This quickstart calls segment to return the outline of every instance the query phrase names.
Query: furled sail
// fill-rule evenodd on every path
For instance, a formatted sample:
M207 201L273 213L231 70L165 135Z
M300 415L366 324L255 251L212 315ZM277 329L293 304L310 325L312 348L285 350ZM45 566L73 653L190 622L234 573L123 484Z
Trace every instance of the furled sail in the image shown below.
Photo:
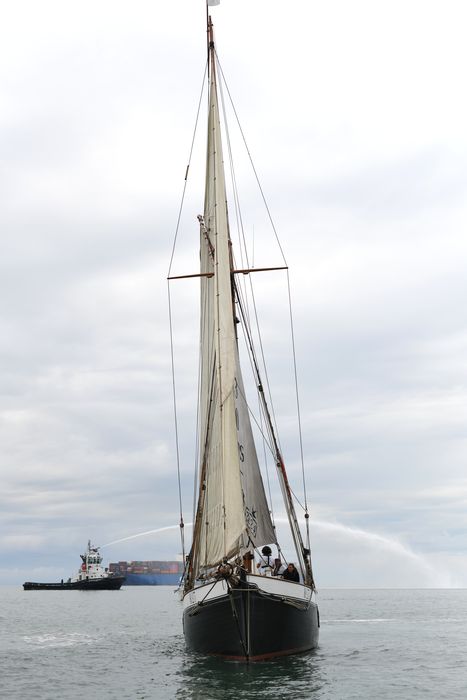
M201 307L200 461L201 467L198 509L195 526L193 555L195 569L213 566L239 552L243 547L275 542L275 535L260 473L240 368L235 328L232 283L231 246L229 230L214 56L212 49L210 86L204 218L200 217Z

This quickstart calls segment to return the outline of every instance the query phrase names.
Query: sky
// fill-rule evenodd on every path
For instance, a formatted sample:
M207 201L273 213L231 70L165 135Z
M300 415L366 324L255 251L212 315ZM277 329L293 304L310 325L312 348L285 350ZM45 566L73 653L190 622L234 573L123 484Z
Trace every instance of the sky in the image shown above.
M315 577L318 587L467 587L467 101L465 86L467 8L462 0L321 1L223 0L213 10L218 54L290 269L301 415ZM205 64L205 10L203 1L158 2L20 0L3 6L0 40L0 583L17 585L26 580L57 580L74 572L88 539L101 546L151 530L163 530L102 548L106 561L174 558L181 550L177 529L179 520L166 281ZM264 336L270 347L268 365L284 455L292 483L301 486L284 273L258 279ZM171 284L184 519L191 522L196 409L197 282ZM197 216L202 210L205 123L202 110L174 261L174 275L197 272ZM250 174L240 157L238 171L257 266L281 264L268 239ZM280 505L276 507L280 534L285 527Z

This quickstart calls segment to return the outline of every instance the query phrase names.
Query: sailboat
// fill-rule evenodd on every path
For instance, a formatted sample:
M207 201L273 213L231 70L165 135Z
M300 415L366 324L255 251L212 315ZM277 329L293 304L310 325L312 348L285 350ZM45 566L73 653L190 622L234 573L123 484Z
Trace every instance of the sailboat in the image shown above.
M268 405L237 280L238 275L257 271L236 268L229 225L218 92L218 65L212 21L208 16L209 107L204 212L198 217L200 232L200 270L199 275L201 288L199 423L199 472L196 487L197 494L192 543L180 588L183 605L183 626L187 647L193 651L239 661L252 662L305 652L318 646L319 616L309 548L305 546L300 530L285 466ZM279 545L260 470L240 361L238 329L244 325L253 363L253 378L272 447L273 456L290 527L297 565L287 560Z

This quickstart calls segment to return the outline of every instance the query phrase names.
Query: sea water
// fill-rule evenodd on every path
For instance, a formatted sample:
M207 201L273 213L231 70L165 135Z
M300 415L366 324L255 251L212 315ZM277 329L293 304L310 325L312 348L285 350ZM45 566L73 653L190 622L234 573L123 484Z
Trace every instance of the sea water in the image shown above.
M0 587L0 697L19 700L136 699L224 700L231 699L383 700L442 699L467 698L467 590L321 590L318 595L321 617L320 646L315 652L275 661L248 665L202 657L186 651L181 624L181 605L172 587L124 587L119 591L24 591L20 588Z

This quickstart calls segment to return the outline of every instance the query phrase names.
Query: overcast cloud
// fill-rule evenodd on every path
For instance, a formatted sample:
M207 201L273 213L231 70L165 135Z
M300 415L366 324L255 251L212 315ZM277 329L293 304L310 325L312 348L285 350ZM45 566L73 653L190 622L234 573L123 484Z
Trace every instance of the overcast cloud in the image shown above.
M219 54L291 271L305 456L317 586L467 586L467 274L466 3L411 0L304 2L224 0L213 11ZM179 522L171 389L166 277L205 61L205 18L203 1L155 2L19 0L3 8L0 30L0 583L55 579L72 574L89 537L98 545ZM292 481L301 486L290 371L285 278L275 272L259 293L281 438ZM191 520L197 358L196 283L182 282L174 290L176 352L185 520ZM203 124L189 185L175 264L177 274L196 272L197 215L202 210ZM172 558L181 551L176 529L108 546L106 559ZM263 242L263 219L241 159L238 184L255 232L255 265L280 263L280 256Z

